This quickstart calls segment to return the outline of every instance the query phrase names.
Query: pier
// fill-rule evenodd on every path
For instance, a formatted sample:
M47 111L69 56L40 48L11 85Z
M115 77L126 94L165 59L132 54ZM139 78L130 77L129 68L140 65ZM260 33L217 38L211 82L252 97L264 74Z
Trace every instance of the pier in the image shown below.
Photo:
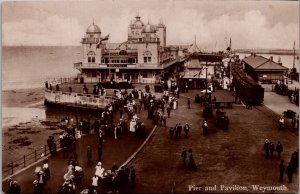
M271 110L272 106L256 106L251 110L246 109L244 105L233 103L231 108L222 108L230 118L229 130L223 130L215 127L214 117L208 119L209 132L208 136L203 136L201 126L203 119L202 115L203 107L192 100L191 109L187 108L186 100L195 96L200 91L196 90L191 90L180 95L178 109L171 112L171 116L167 121L167 127L158 126L146 144L134 157L130 157L132 153L136 152L143 140L132 142L134 138L129 133L120 140L107 139L104 144L103 166L108 169L114 160L120 165L126 161L135 167L137 176L136 187L128 192L140 193L147 192L188 192L189 186L208 188L217 184L217 192L220 187L219 182L226 186L236 184L251 191L251 184L268 184L279 186L277 166L279 162L276 153L273 159L265 159L263 148L263 142L267 138L274 142L281 141L284 146L283 158L286 166L292 153L297 149L298 137L298 132L292 128L290 120L286 120L286 130L279 131L277 123L281 115ZM63 176L66 171L66 161L63 157L61 151L57 156L48 158L52 177L47 184L47 191L56 192L63 180ZM84 185L89 186L94 172L94 167L86 168L85 164L86 146L95 144L96 140L94 135L83 136L78 143L79 159L85 171ZM18 180L24 192L32 192L32 182L35 178L34 167L41 164L37 163L31 167L14 176L13 180ZM182 169L180 154L183 147L192 148L195 160L198 167L197 171L193 172ZM170 139L168 130L178 122L190 124L191 129L187 138L183 136L179 139ZM223 90L218 90L211 95L216 97L218 101L235 101L234 96L230 92ZM290 192L297 191L298 173L297 171L292 184L288 184L286 174L284 184ZM276 103L281 96L274 96L266 95L265 101L269 104ZM139 116L147 122L147 134L153 129L146 117L146 111L142 111ZM281 101L278 108L282 111L286 108L287 101ZM95 159L97 155L95 151L92 155ZM3 182L4 190L7 182Z
M60 91L45 90L45 105L52 106L62 106L70 108L78 109L82 109L98 111L105 109L107 105L112 103L117 99L114 97L103 96L88 94L77 93Z

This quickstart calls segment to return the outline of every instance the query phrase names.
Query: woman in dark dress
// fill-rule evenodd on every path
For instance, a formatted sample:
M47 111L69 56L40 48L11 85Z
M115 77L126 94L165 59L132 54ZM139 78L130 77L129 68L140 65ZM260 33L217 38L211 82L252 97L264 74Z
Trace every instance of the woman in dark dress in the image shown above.
M192 151L191 147L188 152L189 152L189 160L188 169L191 170L196 170L197 168L197 167L194 160L192 152Z

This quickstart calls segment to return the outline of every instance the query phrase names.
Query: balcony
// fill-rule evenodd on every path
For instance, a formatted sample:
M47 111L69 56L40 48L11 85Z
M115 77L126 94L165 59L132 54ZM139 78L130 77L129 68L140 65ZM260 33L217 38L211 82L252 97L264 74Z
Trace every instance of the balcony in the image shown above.
M79 63L74 63L74 68L79 69L82 67L82 62L77 62Z
M100 39L98 38L92 37L88 37L86 38L82 38L82 39L81 43L84 44L96 44L100 42Z
M74 68L78 69L85 68L95 68L100 67L100 64L98 63L84 63L80 62L78 63L74 63Z

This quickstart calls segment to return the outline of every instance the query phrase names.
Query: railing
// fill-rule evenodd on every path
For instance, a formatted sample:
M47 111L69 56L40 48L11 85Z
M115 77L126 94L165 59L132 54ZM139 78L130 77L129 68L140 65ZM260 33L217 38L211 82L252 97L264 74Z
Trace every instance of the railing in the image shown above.
M56 85L57 84L72 83L76 83L76 79L78 78L75 77L65 77L67 78L62 78L52 79L54 80L47 82L52 85L52 87Z
M74 63L74 68L76 68L77 69L82 67L82 62L78 63Z
M152 78L141 78L140 81L142 83L150 84L154 84L155 82L156 81Z
M32 153L27 154L20 158L12 161L8 164L7 165L2 167L2 177L4 178L10 175L12 175L18 171L35 162L44 157L49 155L50 153L49 147L46 145L45 145L39 149L35 149ZM56 142L57 148L61 147L60 146L60 140L59 138Z
M45 93L45 100L57 104L62 104L74 106L74 107L89 106L97 108L104 108L110 103L116 99L115 97L103 96L96 95L90 94L75 93L65 92L60 91L46 90Z

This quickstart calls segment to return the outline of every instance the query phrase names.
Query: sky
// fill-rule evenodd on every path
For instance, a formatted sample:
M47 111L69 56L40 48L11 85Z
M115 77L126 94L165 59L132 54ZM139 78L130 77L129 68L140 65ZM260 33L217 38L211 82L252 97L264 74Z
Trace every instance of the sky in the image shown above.
M145 23L158 24L160 20L167 26L167 45L172 45L189 44L193 43L196 35L197 46L203 50L213 51L226 49L230 38L232 39L232 49L263 48L273 48L292 49L294 40L296 43L296 47L299 48L299 3L296 1L252 1L240 0L233 1L225 0L221 1L187 0L114 0L86 1L57 1L9 1L2 3L2 45L6 46L49 45L61 46L76 45L80 46L80 40L84 35L87 27L92 24L93 20L100 27L103 36L110 33L110 38L109 42L116 43L120 43L127 40L128 25L135 20L135 16L139 13L141 20Z

